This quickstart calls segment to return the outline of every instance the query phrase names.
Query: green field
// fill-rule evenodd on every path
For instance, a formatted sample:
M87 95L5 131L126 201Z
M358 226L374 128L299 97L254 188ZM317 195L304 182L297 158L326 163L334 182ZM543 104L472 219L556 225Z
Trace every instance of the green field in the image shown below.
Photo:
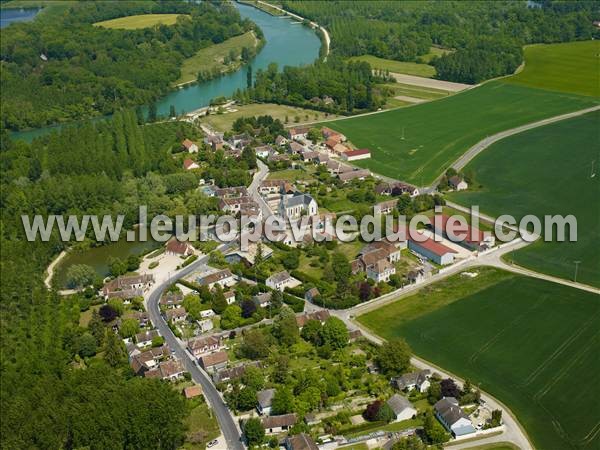
M235 50L239 56L243 47L254 48L257 44L257 40L252 31L240 35L229 39L219 44L215 44L199 50L195 55L185 60L181 68L181 76L174 84L176 85L196 81L199 71L210 71L217 68L223 71L229 67L224 64L224 56L228 55L231 50Z
M363 55L349 58L349 61L365 61L369 63L373 69L387 70L392 72L424 77L431 77L435 76L436 72L435 68L433 66L426 64L421 64L413 62L404 62L393 60L380 58L372 55Z
M583 449L597 448L600 443L600 410L597 406L600 390L596 380L600 365L600 296L532 278L527 278L489 269L477 269L481 274L473 279L457 275L427 288L413 295L359 317L359 321L385 338L404 337L418 355L473 382L508 405L528 432L536 447L544 450Z
M524 49L526 64L523 71L510 78L509 82L527 86L556 91L567 92L583 95L600 97L600 41L583 41L578 42L555 44L540 44L528 46Z
M136 15L118 18L95 23L96 24L93 25L111 29L120 29L131 30L152 27L160 24L167 25L172 25L176 23L177 19L180 15L178 14L143 14L141 15Z
M518 218L528 214L534 214L541 218L545 215L564 215L573 214L577 219L578 242L538 242L518 251L510 256L516 263L543 272L569 279L574 277L574 261L580 261L577 280L600 287L600 182L600 176L591 177L593 163L596 173L600 172L600 148L599 144L600 112L593 112L580 117L545 126L516 135L496 143L472 161L466 168L474 172L477 181L484 187L480 190L449 194L451 199L465 205L478 205L482 211L494 216L502 214L511 214Z
M372 158L355 163L368 168L377 173L421 185L429 184L471 146L487 136L527 123L594 105L597 101L589 97L553 92L496 81L436 101L392 111L328 123L330 127L342 132L359 148L367 147L371 150Z
M201 122L206 122L214 128L221 131L230 131L234 121L240 117L248 117L264 115L271 115L274 119L278 119L285 125L289 126L316 121L326 120L337 116L323 112L284 105L266 103L262 104L235 105L236 111L222 114L213 114L201 118Z

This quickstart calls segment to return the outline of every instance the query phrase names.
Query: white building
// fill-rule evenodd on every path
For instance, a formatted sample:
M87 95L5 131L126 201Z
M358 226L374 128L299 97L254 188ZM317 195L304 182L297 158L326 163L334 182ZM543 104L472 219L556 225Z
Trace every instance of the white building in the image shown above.
M395 417L395 422L403 421L404 420L408 420L416 416L417 412L416 408L404 397L398 394L395 394L387 401L387 405L391 408L394 413Z
M291 276L289 274L287 271L281 271L269 277L266 281L266 285L271 288L282 291L287 287L294 287L300 284L298 280Z
M434 406L434 411L436 416L445 429L456 437L470 434L476 432L471 421L461 408L459 407L458 402L454 397L445 397L437 402Z
M308 194L294 194L282 196L279 206L279 215L284 218L290 220L297 220L304 216L308 216L310 217L318 214L318 206L313 197Z

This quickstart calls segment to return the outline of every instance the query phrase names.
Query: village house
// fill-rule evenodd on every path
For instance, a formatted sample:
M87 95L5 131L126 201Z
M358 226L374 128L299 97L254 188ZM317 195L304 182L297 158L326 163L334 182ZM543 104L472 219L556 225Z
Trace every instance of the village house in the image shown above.
M192 160L193 159L186 158L183 162L183 166L185 170L190 170L199 169L200 167L197 163Z
M368 278L373 280L377 283L382 282L387 282L391 279L389 278L396 273L396 268L386 260L380 260L375 263L367 267L366 272Z
M257 392L257 410L260 415L270 415L273 400L276 390L273 388L262 390Z
M202 368L205 370L214 372L225 367L228 362L228 357L227 352L223 351L219 351L217 352L204 355L199 358L199 362Z
M346 141L346 136L338 132L327 127L323 127L321 130L323 138L327 140L328 139L332 139L336 140L340 142Z
M241 214L248 215L247 213L249 209L253 210L258 208L258 206L254 200L248 196L243 197L229 198L224 198L220 199L219 203L219 207L222 211L227 212L234 214L240 213Z
M456 251L429 237L423 238L419 238L419 241L415 240L411 237L409 237L408 246L409 249L430 260L440 265L446 265L454 263L454 256L457 252Z
M253 266L258 255L259 247L257 243L251 242L248 245L246 250L235 250L225 255L225 259L228 263L232 263L243 262L248 266ZM270 258L273 254L273 250L265 245L261 243L260 250L261 254L260 257L264 260Z
M285 450L319 450L319 448L309 434L301 433L300 434L286 437L284 444Z
M150 274L143 274L145 275L128 276L124 276L111 280L104 285L102 289L102 293L105 299L114 298L131 298L143 295L143 292L149 288L154 282L154 277Z
M147 312L145 311L137 311L133 310L128 312L123 316L123 319L130 318L137 320L140 327L145 327L149 322L149 317Z
M216 133L208 136L204 138L204 140L205 144L209 145L213 151L216 151L221 149L224 147L225 143L223 139L223 135L220 133Z
M203 277L198 277L197 282L201 285L206 286L211 290L217 283L223 288L233 286L236 282L233 275L229 269L222 269L224 270L219 270L212 273Z
M259 192L262 196L266 196L280 194L291 194L295 192L294 186L290 183L284 180L272 180L263 180L259 188Z
M449 432L455 437L463 436L474 433L476 431L468 417L458 404L458 401L453 397L445 397L434 404L434 411L435 415L443 426Z
M159 303L161 307L170 308L174 308L182 304L183 300L183 294L180 292L166 292L160 299Z
M215 191L215 195L220 198L225 199L237 198L244 197L248 197L248 192L246 186L234 186L236 187L216 188Z
M430 219L430 226L435 233L472 251L483 251L495 246L495 237L490 233L485 233L475 227L470 226L465 220L461 221L453 219L444 214L442 215L437 215Z
M276 152L274 150L270 145L263 145L255 148L255 153L257 157L262 158L268 158L268 156Z
M412 419L413 417L417 415L417 411L410 401L409 401L404 397L398 394L394 394L387 402L387 404L391 409L394 413L395 417L394 422Z
M144 376L148 378L159 378L165 380L173 381L177 380L182 377L185 371L182 363L177 359L173 359L161 362L160 362L158 366L144 373Z
M189 386L184 388L183 392L184 398L189 399L194 398L199 396L202 395L202 390L201 386L197 385L192 385L194 386Z
M320 296L320 294L319 290L315 287L313 287L305 292L305 300L311 302L315 299Z
M326 163L327 169L330 175L337 175L342 173L351 172L354 170L351 166L342 163L338 161L332 160L330 160Z
M456 191L460 191L468 189L468 183L462 178L456 175L455 175L448 180L449 185Z
M143 331L135 335L135 341L138 347L139 348L143 348L151 345L154 338L160 337L158 330L153 330Z
M229 291L224 292L224 297L228 305L235 303L236 299L235 291L231 290Z
M293 140L300 139L306 139L309 131L309 127L294 127L289 129L289 138Z
M153 348L143 352L136 350L130 352L129 356L130 366L136 375L143 375L145 372L154 368L162 361L170 357L170 349L164 345L159 347Z
M212 319L208 318L210 319L205 319L196 321L200 333L205 333L212 330L214 326Z
M241 150L242 149L252 141L252 138L246 133L241 133L243 134L234 135L229 138L227 142L231 147L236 148Z
M189 351L195 358L199 358L204 355L210 353L218 351L221 347L221 341L218 337L214 336L208 336L206 337L196 337L188 340L187 344L187 348Z
M341 159L345 160L346 161L353 161L365 159L369 159L371 156L370 150L366 149L359 149L357 150L350 150L345 152L341 154Z
M173 323L179 323L185 321L187 317L187 313L184 307L180 307L176 308L168 309L165 313L166 320Z
M346 183L354 179L363 180L368 177L371 176L371 172L367 169L360 169L338 174L338 178L343 182Z
M324 309L320 310L310 313L306 313L300 314L296 316L296 323L300 331L304 327L309 320L317 320L323 325L330 316L329 310Z
M282 217L288 220L297 220L304 216L312 217L318 214L318 207L317 203L311 195L299 193L282 196L279 206L278 214Z
M286 414L282 415L265 417L261 419L261 422L266 434L278 434L288 430L296 424L297 420L297 416L294 412L293 414Z
M426 392L430 385L430 371L427 369L408 373L398 377L392 378L391 383L396 389L401 390L410 390L415 389L421 393Z
M392 195L397 196L401 195L405 193L413 197L419 195L418 188L412 185L406 183L398 182L393 183L381 183L376 186L375 189L376 194L381 195Z
M350 330L349 333L349 342L354 342L359 339L362 338L362 332L358 329L354 329L356 330Z
M305 152L305 147L297 142L293 141L289 143L289 153L294 154L301 154L304 150Z
M384 201L374 205L373 209L374 215L378 215L379 214L384 215L392 213L398 202L397 198L392 200Z
M213 317L216 315L214 311L209 307L208 308L201 311L200 310L200 314L201 318L205 319L208 318Z
M346 152L350 152L352 150L344 144L338 143L331 149L330 153L333 153L334 155L342 157Z
M328 155L324 153L318 152L318 154L315 160L312 161L316 164L322 165L327 163L330 159L329 155Z
M304 151L301 155L302 160L305 162L315 162L315 161L318 157L319 153L315 151Z
M186 139L182 142L182 146L184 150L190 153L197 153L199 149L197 144L188 139Z
M281 135L278 135L275 140L275 144L278 146L284 146L289 142L288 139Z
M395 263L399 261L401 253L394 245L386 241L375 241L363 247L356 260L351 261L352 273L357 273L362 271L366 272L367 277L377 282L385 282L389 281L390 277L396 273Z
M285 154L273 154L268 157L267 161L271 163L275 163L280 162L289 161L290 159L289 155Z
M272 289L275 289L283 292L286 287L294 287L300 284L298 280L291 276L289 274L287 271L281 271L270 276L266 281L266 285Z
M265 293L260 293L253 296L253 300L256 305L256 306L260 307L265 308L271 305L271 295L270 291Z
M166 245L165 252L167 254L173 255L182 256L186 257L194 253L194 248L189 242L185 242L179 241L175 236L168 241Z
M212 374L212 379L215 384L223 382L227 382L231 380L237 379L243 376L245 372L248 367L254 367L258 368L262 365L257 361L253 361L245 364L241 364L234 367L221 369Z

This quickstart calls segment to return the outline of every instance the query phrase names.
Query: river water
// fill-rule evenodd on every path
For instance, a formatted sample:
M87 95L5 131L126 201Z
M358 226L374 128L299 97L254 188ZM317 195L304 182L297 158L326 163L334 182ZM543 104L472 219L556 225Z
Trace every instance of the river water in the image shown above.
M0 9L0 29L4 28L13 23L18 22L24 22L33 20L34 18L41 9L35 8L29 8L27 9Z
M292 19L273 16L251 6L235 3L242 17L250 19L260 27L266 37L266 43L251 63L254 72L258 69L264 69L272 62L277 63L280 70L286 65L293 66L307 65L313 62L318 56L321 43L315 32ZM174 105L177 113L186 113L208 105L212 99L222 96L230 97L237 89L246 87L246 77L247 67L244 66L237 71L216 79L178 89L168 94L157 102L157 110L160 115L165 115L169 113L170 105ZM58 128L58 126L51 126L11 133L12 138L30 141L34 138L47 133Z

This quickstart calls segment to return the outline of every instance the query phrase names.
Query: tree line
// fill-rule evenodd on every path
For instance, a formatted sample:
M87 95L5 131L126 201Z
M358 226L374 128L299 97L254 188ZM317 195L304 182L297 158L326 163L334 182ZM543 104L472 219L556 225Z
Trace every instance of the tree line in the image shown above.
M53 123L109 114L121 108L150 103L168 91L170 84L180 77L180 67L184 59L192 56L200 49L252 30L261 38L262 33L251 21L241 19L236 9L227 3L202 2L198 3L169 1L127 2L75 2L63 15L53 15L52 20L41 18L32 22L14 24L2 30L0 57L2 68L0 81L2 108L2 124L12 129L42 126ZM125 16L149 13L169 13L182 14L174 25L131 30L109 29L92 25L96 22Z
M565 2L548 0L530 3L510 1L495 1L463 2L459 1L433 2L370 1L362 2L283 0L283 7L302 16L307 17L326 27L330 32L332 53L345 57L369 54L384 58L402 61L426 62L423 58L433 45L453 50L449 53L432 59L429 63L435 66L440 79L461 82L475 83L491 78L512 73L522 61L521 47L526 44L563 42L577 40L587 40L600 37L600 32L593 24L597 14L597 3L590 1Z

